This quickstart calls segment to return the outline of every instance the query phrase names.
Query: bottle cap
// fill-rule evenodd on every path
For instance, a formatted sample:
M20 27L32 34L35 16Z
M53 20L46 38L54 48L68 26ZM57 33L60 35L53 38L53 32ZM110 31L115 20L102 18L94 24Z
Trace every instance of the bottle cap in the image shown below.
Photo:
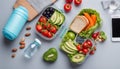
M41 41L40 40L36 38L35 41L40 45L41 45Z

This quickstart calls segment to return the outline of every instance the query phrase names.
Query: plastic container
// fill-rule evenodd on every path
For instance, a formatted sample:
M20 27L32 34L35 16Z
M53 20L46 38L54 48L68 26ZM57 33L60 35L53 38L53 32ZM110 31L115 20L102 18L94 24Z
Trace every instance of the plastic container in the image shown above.
M60 45L60 49L66 53L68 55L70 56L68 56L70 61L74 64L80 64L84 63L87 58L88 58L91 51L96 49L93 48L96 46L96 42L91 38L86 38L88 37L84 38L81 38L83 37L78 35L82 32L76 33L74 32L76 31L72 31L69 25L69 28L68 28L64 30L63 31L62 36L62 40ZM77 51L77 54L81 54L84 55L84 59L80 61L78 60L80 62L74 61L70 58L72 58L74 54L75 57L76 53L75 51ZM82 9L82 13L84 11L88 12L88 10L90 10L96 12L97 15L98 13L94 10L88 9L84 9L83 11ZM97 22L101 22L98 24L101 24L102 20L100 18L100 16L97 17L100 19L100 21ZM76 16L84 16L79 14L81 14L81 12ZM84 45L84 43L87 39L87 44L85 43ZM89 42L89 47L86 46L86 44L87 46ZM96 28L93 32L98 29ZM77 47L77 46L79 43L80 45ZM72 24L71 22L70 26ZM76 38L79 37L79 39ZM73 47L70 47L71 46Z
M31 43L27 48L26 50L25 48L24 55L26 58L31 58L37 51L38 50L39 50L40 45L41 47L41 41L39 39L35 39L34 42Z
M56 9L53 7L51 8L53 8L57 11L62 15L64 16L64 20L63 22L62 25L60 25L60 26L56 33L54 34L52 38L49 38L43 35L41 34L43 33L41 33L36 30L36 33L41 37L46 40L51 40L55 38L60 32L64 26L66 24L64 23L65 19L65 18L64 14L60 11ZM44 9L40 16L40 17L45 15L42 14L44 13L46 9L50 8L51 7L46 7L48 8ZM36 26L39 21L39 19L35 26L36 28ZM48 20L50 19L48 18L47 18ZM54 24L53 23L53 25L54 25Z
M3 34L5 38L9 39L10 40L14 40L16 37L17 39L17 37L20 33L20 32L24 26L26 22L28 19L28 10L22 6L17 7L19 8L14 9L12 13L4 27L2 31Z

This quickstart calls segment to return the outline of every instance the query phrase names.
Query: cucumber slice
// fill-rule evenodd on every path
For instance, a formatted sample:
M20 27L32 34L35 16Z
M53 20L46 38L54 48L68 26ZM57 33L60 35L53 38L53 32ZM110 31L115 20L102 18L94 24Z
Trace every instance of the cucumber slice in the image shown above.
M61 46L61 49L65 52L69 54L74 54L74 52L69 51L64 47L66 46Z
M65 43L64 46L67 50L72 52L76 51L76 50L69 48Z
M58 15L57 16L57 12L56 10L50 19L50 20L53 24L57 19Z
M60 25L64 22L65 18L65 16L64 15L60 13L60 22L57 24Z
M77 51L77 50L76 46L71 42L69 41L64 43L70 48Z
M82 54L74 54L76 55L72 56L71 61L75 63L80 63L84 61L85 60L85 56Z
M56 13L57 17L56 16L57 20L53 23L55 24L57 24L61 21L60 18L60 13L58 12Z

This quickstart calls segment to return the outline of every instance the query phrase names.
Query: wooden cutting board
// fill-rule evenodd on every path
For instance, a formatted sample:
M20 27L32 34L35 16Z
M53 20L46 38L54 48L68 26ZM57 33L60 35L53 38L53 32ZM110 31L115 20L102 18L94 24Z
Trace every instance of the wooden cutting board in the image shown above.
M28 16L29 14L28 21L34 20L33 19L41 12L39 12L26 0L17 0L15 4L14 3L14 8L17 8L19 6L23 6L28 9ZM55 0L51 0L53 3L57 1Z

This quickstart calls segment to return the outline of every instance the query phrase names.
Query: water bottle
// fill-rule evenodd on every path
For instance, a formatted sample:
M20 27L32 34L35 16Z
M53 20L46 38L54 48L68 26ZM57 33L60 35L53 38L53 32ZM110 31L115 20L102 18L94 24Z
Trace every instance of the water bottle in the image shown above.
M28 11L25 7L21 6L17 7L19 8L14 9L12 13L4 27L2 31L4 37L10 40L14 40L19 34L25 24L28 19Z
M30 58L34 55L41 45L41 41L39 39L35 39L34 42L33 42L29 45L27 49L25 49L24 54L24 55L26 58Z

